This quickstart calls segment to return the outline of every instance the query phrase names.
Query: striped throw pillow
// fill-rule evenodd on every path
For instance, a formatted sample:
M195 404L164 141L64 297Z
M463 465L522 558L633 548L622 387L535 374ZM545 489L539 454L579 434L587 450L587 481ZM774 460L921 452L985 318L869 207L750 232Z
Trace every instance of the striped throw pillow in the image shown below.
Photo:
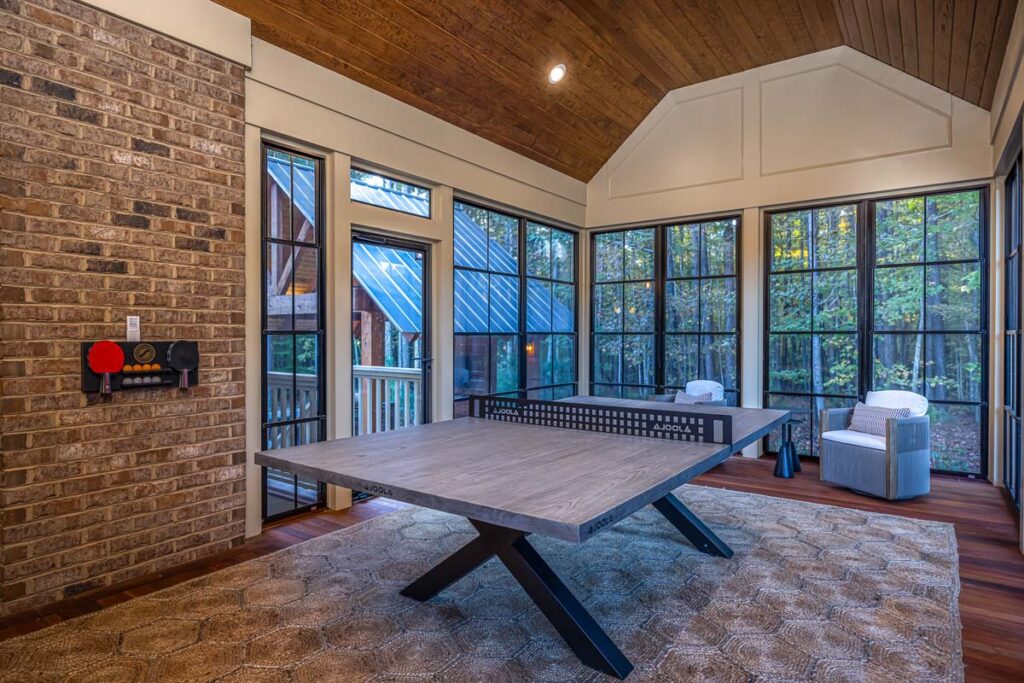
M899 418L910 417L910 408L892 408L876 406L868 406L858 401L854 409L849 429L854 431L882 436L886 436L886 419L891 418Z
M695 404L712 400L712 395L710 392L699 395L692 395L688 394L684 391L681 390L677 392L674 403L679 404Z

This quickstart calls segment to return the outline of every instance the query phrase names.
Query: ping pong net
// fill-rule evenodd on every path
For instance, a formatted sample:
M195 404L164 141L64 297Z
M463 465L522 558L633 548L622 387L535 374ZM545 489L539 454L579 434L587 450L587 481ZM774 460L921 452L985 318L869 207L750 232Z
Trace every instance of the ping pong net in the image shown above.
M521 424L681 441L726 444L732 444L732 415L701 412L697 410L666 410L632 407L623 407L572 402L488 396L471 396L469 413L471 417Z

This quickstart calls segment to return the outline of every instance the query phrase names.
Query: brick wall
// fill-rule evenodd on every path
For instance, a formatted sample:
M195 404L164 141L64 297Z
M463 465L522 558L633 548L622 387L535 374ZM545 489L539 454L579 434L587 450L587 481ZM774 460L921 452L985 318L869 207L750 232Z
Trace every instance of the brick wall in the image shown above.
M0 264L0 541L2 569L1 616L218 552L242 540L244 525L244 363L243 144L244 75L242 67L71 0L0 0L0 235L3 249ZM141 315L144 339L199 339L202 358L201 385L185 393L174 389L133 390L106 398L80 393L79 341L123 337L125 316Z

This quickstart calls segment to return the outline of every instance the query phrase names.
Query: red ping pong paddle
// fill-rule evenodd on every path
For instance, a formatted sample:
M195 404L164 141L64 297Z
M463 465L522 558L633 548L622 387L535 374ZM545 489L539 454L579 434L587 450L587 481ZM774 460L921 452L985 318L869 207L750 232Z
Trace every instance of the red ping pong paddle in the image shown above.
M102 376L100 394L111 394L111 373L121 372L125 359L123 349L113 341L105 340L94 343L89 349L87 356L88 367L91 371Z

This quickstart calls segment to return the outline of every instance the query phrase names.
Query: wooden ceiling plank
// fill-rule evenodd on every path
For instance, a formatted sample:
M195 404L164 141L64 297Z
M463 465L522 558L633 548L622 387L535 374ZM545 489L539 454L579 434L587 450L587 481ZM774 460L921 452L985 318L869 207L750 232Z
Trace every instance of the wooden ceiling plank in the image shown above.
M564 119L539 109L533 111L534 119L525 110L520 99L513 107L492 88L474 88L472 84L481 82L474 72L455 60L448 60L449 71L444 73L432 67L431 63L444 63L447 57L433 45L413 38L404 28L392 22L384 24L384 18L356 0L342 0L328 4L322 0L287 0L288 7L299 9L317 23L331 28L340 37L358 48L346 52L354 57L364 55L382 60L397 72L413 76L437 88L439 101L447 103L468 103L490 117L501 113L500 120L508 122L512 137L539 125L555 131L558 136L558 147L565 152L571 152L583 159L591 158L593 163L600 163L593 144L578 140L578 135ZM534 136L535 144L543 142ZM365 57L360 63L366 68ZM270 0L277 3L285 0Z
M736 0L720 0L721 14L723 19L728 23L737 40L742 41L749 55L757 66L770 63L775 61L769 54L761 40L750 24Z
M953 3L954 9L953 32L951 40L949 79L948 88L952 94L963 99L964 95L967 69L972 38L976 4L974 0L957 0Z
M509 28L515 22L521 22L524 30L564 48L584 67L597 70L609 75L614 73L626 83L643 94L652 102L651 107L664 96L665 88L642 73L615 51L601 50L603 43L566 7L559 2L548 2L540 0L480 0L476 3L495 16L500 16Z
M981 106L988 110L992 108L996 85L1006 54L1009 36L1011 31L1018 0L1001 0L993 38L983 86L979 102Z
M807 26L816 51L828 49L837 45L829 36L825 23L822 17L816 0L798 0L799 9L803 21Z
M681 52L676 42L672 40L662 27L649 20L641 3L634 0L626 2L622 0L603 0L605 5L611 5L619 9L613 10L620 19L625 21L626 28L636 36L636 40L642 44L647 40L657 53L656 58L663 60L668 68L672 70L674 88L699 82L703 79L694 67L688 57Z
M757 6L761 16L771 32L775 37L786 58L793 58L801 54L796 38L792 35L786 22L782 16L777 3L773 0L748 0Z
M714 27L710 24L694 2L686 2L682 0L672 0L680 16L685 18L694 33L708 46L724 68L724 75L735 73L742 70L740 63L730 49L723 42Z
M688 19L679 9L673 0L639 0L642 8L674 41L682 52L689 55L692 64L706 81L729 73L721 61L690 23Z
M884 8L881 0L866 0L869 15L871 24L871 30L875 45L875 57L880 60L888 64L892 65L892 61L889 48Z
M934 31L934 43L933 47L934 61L934 67L933 84L944 90L949 90L950 61L954 13L953 0L935 0Z
M760 47L755 40L752 45L748 45L746 41L741 39L735 30L731 21L721 11L717 1L699 0L694 5L694 11L700 13L709 26L716 27L719 40L734 57L741 70L752 69L765 63L754 58L751 48L755 50Z
M746 0L723 0L727 15L731 18L739 31L741 26L744 33L749 32L759 49L759 53L763 58L763 65L786 59L785 53L764 19L757 4Z
M799 4L799 0L776 0L782 16L798 48L802 54L808 54L817 50L808 24L805 20Z
M976 105L980 103L982 91L988 64L998 16L999 0L977 0L966 70L963 99Z
M840 14L835 0L815 0L819 15L824 25L830 46L837 46L843 43L843 37L840 27Z
M899 9L899 0L882 0L882 7L889 59L891 65L901 70L905 70L902 39L901 34L902 30Z
M564 54L548 50L538 51L536 40L523 42L518 35L504 33L506 41L494 41L492 31L499 30L491 25L491 16L486 14L474 15L470 12L476 7L467 4L456 13L447 4L433 1L402 0L404 4L428 21L434 22L484 59L492 59L513 75L528 81L524 74L536 75L546 85L545 73L550 66L564 58ZM639 104L632 104L629 98L620 95L623 88L633 91L624 81L621 88L596 77L591 71L585 71L564 82L558 93L558 99L566 108L600 126L608 128L608 132L623 130L630 133L640 115L649 105L649 98L643 97ZM599 108L592 106L597 98L611 98L604 101L606 106Z
M916 9L915 0L899 0L899 9L900 35L902 43L902 51L905 70L911 75L917 77L919 73L918 66L918 55Z
M514 109L529 123L536 122L554 129L570 147L585 147L588 154L593 150L593 142L582 146L575 141L581 135L601 144L611 135L615 139L621 138L623 130L612 131L590 121L586 116L568 117L570 96L555 98L544 87L542 72L535 74L535 79L525 79L506 72L489 58L470 60L458 49L461 43L431 22L426 21L400 3L374 3L373 7L356 0L334 0L331 6L339 13L378 35L388 35L387 40L412 56L413 50L431 58L429 63L443 62L449 65L451 78L446 79L447 87L465 92L465 87L478 83L493 83L495 88L478 88L495 107L506 108L510 95L521 104ZM538 101L548 101L547 109Z
M667 92L686 78L677 68L674 61L661 52L659 45L665 42L663 36L652 27L634 24L627 8L619 6L619 0L559 0L604 43L604 48L616 51L632 64L637 71L646 74Z
M878 58L877 43L872 24L869 7L866 0L852 0L855 17L860 33L864 52L873 57Z
M930 83L935 84L934 69L934 23L933 0L916 0L916 23L917 29L916 33L918 45L918 58L919 78Z
M837 13L842 19L848 45L858 51L865 52L863 41L853 5L853 0L835 0L835 5Z

